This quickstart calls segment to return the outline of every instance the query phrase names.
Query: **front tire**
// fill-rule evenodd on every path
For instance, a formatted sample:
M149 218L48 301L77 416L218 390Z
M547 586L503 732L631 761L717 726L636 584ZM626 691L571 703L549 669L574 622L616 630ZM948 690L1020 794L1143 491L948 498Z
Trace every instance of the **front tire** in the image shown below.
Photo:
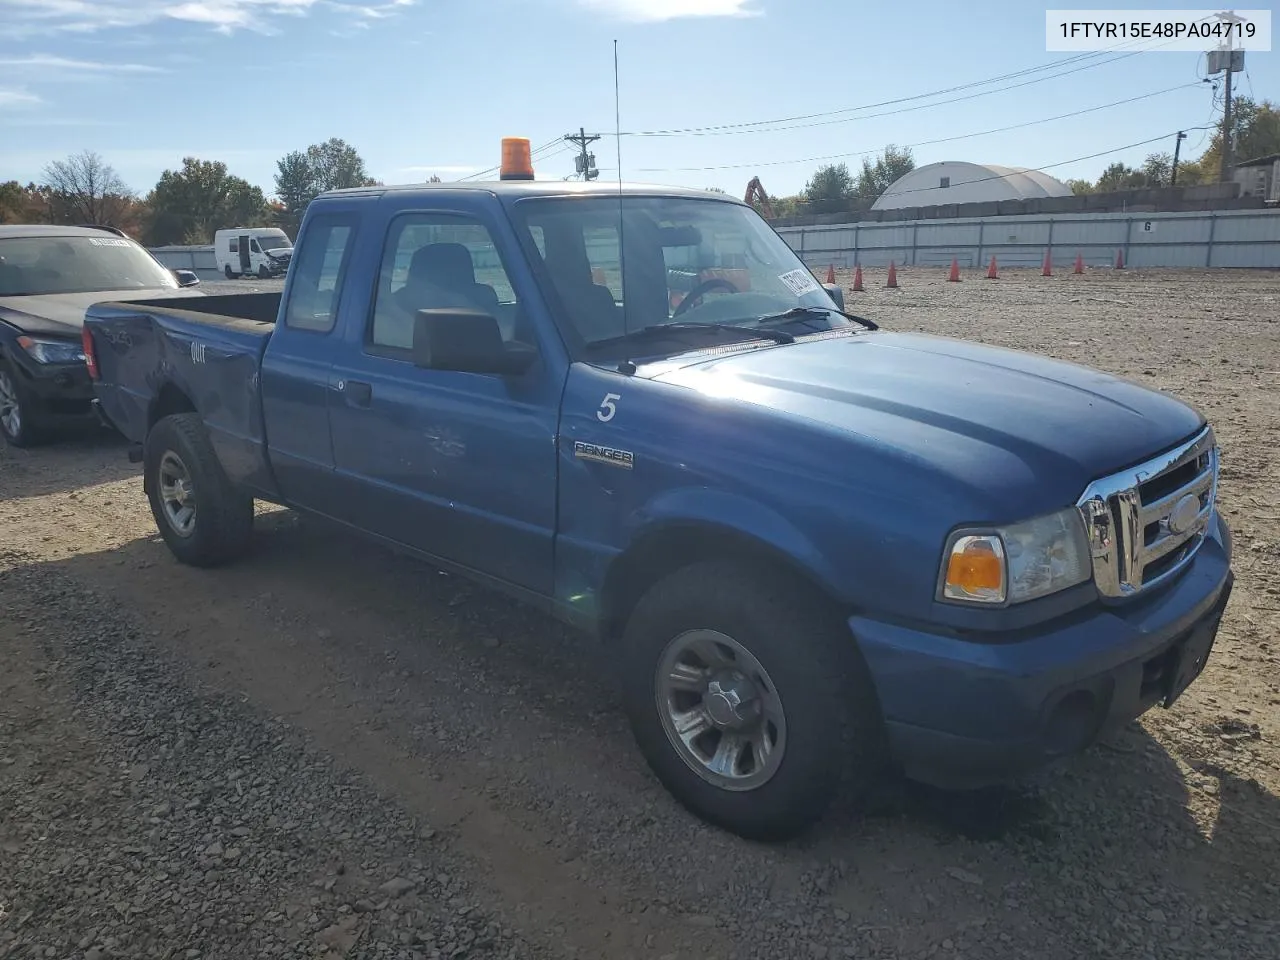
M679 802L701 819L748 839L774 841L797 837L822 817L850 773L852 786L869 789L883 772L883 723L872 680L843 621L824 600L782 572L717 561L691 565L658 582L640 601L623 634L623 697L634 735L652 771Z
M4 360L0 360L0 432L8 444L20 448L30 448L48 441L49 434L39 415L39 401L30 394Z
M155 424L147 438L144 458L146 491L157 526L169 549L180 562L197 567L210 567L229 562L246 552L252 533L254 499L236 490L224 473L199 414L183 413L165 417Z

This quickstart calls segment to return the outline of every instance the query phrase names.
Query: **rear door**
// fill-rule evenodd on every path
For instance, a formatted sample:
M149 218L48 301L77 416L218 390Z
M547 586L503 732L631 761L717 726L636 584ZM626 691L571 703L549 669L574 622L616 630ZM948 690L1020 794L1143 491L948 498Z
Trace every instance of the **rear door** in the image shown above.
M537 298L504 220L460 206L396 213L387 224L371 311L330 372L334 455L338 476L346 485L348 510L358 514L359 525L396 541L541 594L552 593L558 402L567 370L530 322ZM497 316L504 339L521 339L539 349L542 358L525 374L515 377L418 368L412 361L412 317L418 308L447 305L434 300L444 286L450 295Z
M344 515L341 499L335 487L333 450L329 419L329 377L334 355L340 351L342 333L351 314L362 318L367 312L367 293L352 278L360 245L364 241L362 211L373 208L375 197L354 197L320 201L308 218L299 239L296 260L286 280L281 313L264 356L261 373L261 389L268 451L277 482L287 503L337 517Z

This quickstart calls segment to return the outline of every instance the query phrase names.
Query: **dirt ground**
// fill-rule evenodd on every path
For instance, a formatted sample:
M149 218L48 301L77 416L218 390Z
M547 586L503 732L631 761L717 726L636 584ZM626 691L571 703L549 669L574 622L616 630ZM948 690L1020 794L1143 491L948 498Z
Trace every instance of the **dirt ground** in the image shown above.
M1206 673L1170 711L1154 710L1116 738L1019 786L954 796L899 784L867 817L836 808L811 837L779 847L749 844L704 826L682 811L648 773L632 744L600 650L521 606L282 510L264 510L251 556L229 569L202 572L177 565L159 539L122 443L97 434L34 451L0 451L0 958L247 957L862 958L1280 958L1280 453L1280 277L1276 273L1106 270L1045 278L1031 270L945 283L945 270L904 268L890 291L881 271L867 271L865 294L846 293L848 307L894 329L919 330L1041 352L1127 376L1195 403L1215 425L1223 449L1222 507L1235 533L1237 586Z

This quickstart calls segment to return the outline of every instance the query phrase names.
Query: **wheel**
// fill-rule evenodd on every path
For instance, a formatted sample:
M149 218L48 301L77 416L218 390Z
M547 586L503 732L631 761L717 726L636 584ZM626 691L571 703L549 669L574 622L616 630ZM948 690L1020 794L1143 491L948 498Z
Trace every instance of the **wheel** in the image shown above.
M821 817L849 774L852 787L870 788L883 772L884 730L874 686L843 620L803 586L772 570L758 570L728 562L704 562L684 568L655 585L640 601L622 636L623 698L634 736L652 771L680 803L703 820L751 840L786 840L801 834Z
M0 361L0 431L10 445L22 448L35 446L48 440L48 433L39 417L38 402L23 386L16 375L8 367L4 361Z
M229 263L224 266L224 274L227 280L235 279L235 276Z
M184 413L164 417L152 429L145 443L145 487L157 526L168 547L178 560L189 565L203 567L215 566L235 559L247 549L252 531L254 499L234 489L222 468L198 414Z
M264 265L260 265L258 271L258 277L262 280L268 280L271 278L271 274L268 268Z

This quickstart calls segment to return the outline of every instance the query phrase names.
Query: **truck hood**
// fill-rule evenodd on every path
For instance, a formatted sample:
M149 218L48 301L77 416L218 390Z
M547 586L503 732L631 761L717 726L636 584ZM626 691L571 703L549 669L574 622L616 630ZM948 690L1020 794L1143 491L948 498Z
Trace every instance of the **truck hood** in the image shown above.
M271 258L287 260L291 258L293 252L292 248L273 248L265 251Z
M711 396L755 404L819 429L857 439L873 448L865 454L904 458L964 488L997 519L1016 518L1074 503L1090 481L1146 459L1188 437L1206 422L1196 410L1173 398L1130 381L1077 365L1032 354L941 337L879 331L688 361L654 369L652 379L685 386ZM837 468L857 473L856 455Z
M75 339L79 337L86 310L93 304L101 302L204 296L204 292L186 288L160 288L144 289L132 288L127 290L64 294L0 297L0 319L24 333L36 336L51 336Z

